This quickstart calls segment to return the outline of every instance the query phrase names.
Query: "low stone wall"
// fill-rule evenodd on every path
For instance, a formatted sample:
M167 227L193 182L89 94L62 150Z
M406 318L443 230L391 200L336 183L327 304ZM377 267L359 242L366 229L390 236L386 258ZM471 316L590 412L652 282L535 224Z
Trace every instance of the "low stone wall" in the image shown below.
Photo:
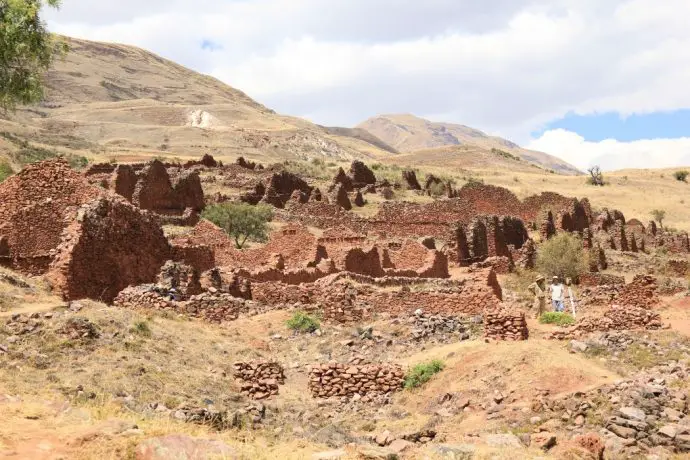
M401 390L404 379L404 373L401 366L392 364L382 364L352 365L339 363L313 364L309 374L309 388L313 396L319 398L325 398L337 396L352 396L356 395L363 396L373 394L384 394Z
M279 386L285 383L284 369L279 363L272 361L252 361L248 362L238 362L233 365L235 379L241 382L241 393L253 399L265 399L279 394Z
M474 263L468 269L472 272L484 269L491 268L498 274L508 274L513 272L514 268L514 264L510 257L502 256L497 256L493 257L490 257L483 261Z
M690 262L685 259L672 259L667 262L667 270L671 273L677 276L681 277L685 277L688 273L690 269Z
M524 312L502 308L484 313L484 325L485 337L490 339L516 341L527 340L529 336L528 329Z
M134 309L150 309L162 311L167 311L217 323L236 320L240 314L256 314L266 310L265 306L226 294L215 294L205 293L193 296L186 301L179 301L169 300L152 285L143 285L141 286L129 287L120 292L114 301L115 306Z
M618 306L613 306L602 315L604 316L597 316L585 317L579 320L577 324L569 328L551 333L549 339L565 340L579 337L588 333L600 331L602 332L616 330L656 330L664 327L659 314L648 309L629 306L624 307Z

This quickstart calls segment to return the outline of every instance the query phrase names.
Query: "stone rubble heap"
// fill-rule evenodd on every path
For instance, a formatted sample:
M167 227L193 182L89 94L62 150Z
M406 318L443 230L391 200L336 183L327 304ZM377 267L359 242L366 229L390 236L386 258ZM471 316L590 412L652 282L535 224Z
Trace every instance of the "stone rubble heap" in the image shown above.
M470 335L467 329L467 322L456 316L432 315L427 315L420 312L410 317L409 322L412 327L411 334L413 339L419 341L434 338L438 338L445 341L455 338L458 340L468 340Z
M316 364L311 366L309 377L309 388L314 397L323 398L338 396L352 396L357 395L361 397L390 393L402 389L404 378L404 373L401 366L393 364L346 364L331 362L332 363Z
M489 339L515 341L528 340L529 333L524 312L504 308L486 312L484 316L485 337Z
M250 362L238 362L233 365L235 371L233 376L241 382L241 392L251 398L259 400L271 397L277 395L279 391L279 386L285 383L284 369L279 363L272 361L252 361Z

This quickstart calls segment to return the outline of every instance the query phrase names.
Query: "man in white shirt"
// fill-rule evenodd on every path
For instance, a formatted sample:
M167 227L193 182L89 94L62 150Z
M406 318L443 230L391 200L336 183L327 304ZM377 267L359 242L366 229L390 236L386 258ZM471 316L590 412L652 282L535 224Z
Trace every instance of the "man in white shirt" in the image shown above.
M552 283L549 288L551 295L552 304L554 311L559 312L564 312L564 287L557 276L554 276Z

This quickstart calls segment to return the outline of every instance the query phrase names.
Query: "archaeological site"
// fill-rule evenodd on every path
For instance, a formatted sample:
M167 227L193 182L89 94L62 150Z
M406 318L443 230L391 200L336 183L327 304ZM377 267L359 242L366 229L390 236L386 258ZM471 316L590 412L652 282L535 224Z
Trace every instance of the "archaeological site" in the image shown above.
M675 460L690 457L690 233L690 192L685 169L581 169L551 154L534 151L466 126L424 120L411 115L380 115L352 128L323 126L298 117L281 115L226 84L138 48L62 37L68 47L43 76L44 91L38 100L10 101L0 81L0 459L254 460L455 459ZM334 53L343 60L321 96L338 111L337 75L351 72L345 51ZM259 86L272 65L257 53L261 71L247 73ZM217 50L204 40L204 49L184 48L186 54L210 59ZM205 33L239 26L219 14ZM0 79L14 68L0 42ZM280 65L286 87L294 84L292 72L292 57ZM29 2L0 2L0 30L8 24L5 9ZM380 49L369 56L377 67L389 67ZM160 22L183 38L192 33L160 18ZM396 101L411 98L395 77ZM331 27L325 5L314 24ZM319 47L305 38L286 47ZM421 86L453 97L430 80ZM239 14L254 1L228 6ZM304 111L322 112L304 97ZM262 18L272 23L282 11ZM458 84L457 92L474 92Z

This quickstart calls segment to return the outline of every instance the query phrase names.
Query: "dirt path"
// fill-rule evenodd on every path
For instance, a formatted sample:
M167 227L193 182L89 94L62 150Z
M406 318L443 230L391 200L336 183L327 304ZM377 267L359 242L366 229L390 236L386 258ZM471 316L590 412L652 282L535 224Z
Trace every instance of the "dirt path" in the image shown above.
M21 304L19 308L14 308L10 311L0 312L0 318L6 317L10 317L16 314L26 314L41 313L51 311L57 308L65 305L64 302L53 301L55 302L29 303Z
M675 299L669 302L669 307L659 311L659 312L662 317L663 322L670 325L672 330L684 335L690 337L690 297L683 297L685 298Z

